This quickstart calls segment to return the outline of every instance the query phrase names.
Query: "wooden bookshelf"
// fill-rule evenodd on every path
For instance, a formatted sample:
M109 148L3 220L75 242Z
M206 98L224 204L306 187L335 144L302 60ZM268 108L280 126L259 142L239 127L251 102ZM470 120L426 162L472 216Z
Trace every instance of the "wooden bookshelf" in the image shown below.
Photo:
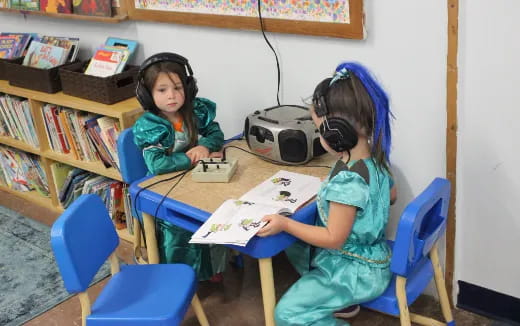
M0 136L0 144L8 146L38 156L49 186L50 197L43 196L36 191L24 192L13 190L5 186L0 185L0 190L3 190L23 199L60 213L63 212L54 184L51 167L54 162L59 162L122 182L122 176L116 168L106 168L101 161L92 162L75 159L72 154L65 154L54 151L49 143L46 130L42 108L44 104L49 103L82 111L115 118L119 123L121 130L131 127L143 111L137 100L133 98L109 105L83 99L67 95L60 92L53 94L44 93L23 88L11 86L4 80L0 80L0 94L7 94L30 100L29 104L33 119L37 138L39 143L39 147L35 147L24 142L10 137ZM118 230L119 237L128 241L132 241L132 237L126 230Z
M24 16L30 15L37 16L44 16L61 19L77 20L98 22L107 23L111 23L113 24L122 22L128 19L128 16L126 10L122 8L113 8L117 9L112 17L91 16L85 15L72 14L58 13L52 13L40 11L26 10L15 9L7 8L0 8L0 12L5 12L15 14L20 14Z

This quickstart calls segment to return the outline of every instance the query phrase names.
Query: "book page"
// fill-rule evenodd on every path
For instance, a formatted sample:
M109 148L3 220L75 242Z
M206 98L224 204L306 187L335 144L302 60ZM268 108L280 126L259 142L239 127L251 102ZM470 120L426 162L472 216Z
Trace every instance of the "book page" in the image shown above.
M281 208L286 208L292 212L294 212L300 207L316 195L322 181L317 177L281 170L274 175L252 189L241 197L240 200L253 202Z
M248 242L266 222L261 221L264 216L282 212L276 207L245 201L231 199L225 201L210 217L192 236L190 243L208 243L233 244L241 246L245 246Z

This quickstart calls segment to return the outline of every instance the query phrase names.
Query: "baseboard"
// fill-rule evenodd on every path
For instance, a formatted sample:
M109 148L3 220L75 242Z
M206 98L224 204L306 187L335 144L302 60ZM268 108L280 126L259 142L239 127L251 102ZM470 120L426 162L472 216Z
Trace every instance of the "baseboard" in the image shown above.
M457 307L466 310L494 319L510 323L514 325L520 325L520 299L515 297L504 294L463 281L458 281L459 289L457 300Z

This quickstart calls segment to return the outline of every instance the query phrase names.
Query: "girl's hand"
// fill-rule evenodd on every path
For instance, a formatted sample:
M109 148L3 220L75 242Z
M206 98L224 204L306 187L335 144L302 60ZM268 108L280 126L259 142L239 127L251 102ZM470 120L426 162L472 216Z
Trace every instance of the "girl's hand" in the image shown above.
M209 156L209 149L201 145L199 145L192 148L186 152L186 154L190 159L192 164L194 164L200 160L204 158L208 158Z
M223 156L223 155L222 151L218 151L220 152L212 152L209 154L209 158L222 158Z
M269 222L257 232L257 236L264 237L277 234L285 230L286 230L287 226L288 218L284 216L277 214L273 214L271 215L267 215L261 220Z

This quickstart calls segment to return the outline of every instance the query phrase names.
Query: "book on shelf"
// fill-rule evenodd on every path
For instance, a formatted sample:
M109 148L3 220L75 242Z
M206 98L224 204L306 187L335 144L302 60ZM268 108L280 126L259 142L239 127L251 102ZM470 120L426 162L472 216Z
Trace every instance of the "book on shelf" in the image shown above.
M34 41L41 43L60 47L66 49L67 53L68 53L63 63L68 62L72 62L76 60L79 49L79 38L75 37L61 37L57 36L41 35L43 36L38 35L38 36L34 38Z
M73 14L83 15L98 16L111 17L112 13L112 0L74 0L73 3Z
M39 0L20 0L19 8L17 9L26 10L39 11L40 9L40 7Z
M136 52L138 46L138 42L135 40L124 39L115 37L108 37L105 42L105 45L110 46L117 48L127 49L129 52L128 58L127 62L128 61L132 60L133 56Z
M15 45L14 49L10 54L10 56L3 58L17 58L25 55L28 46L32 39L38 35L34 33L18 33L6 32L2 32L0 35L0 39L15 39ZM1 58L1 53L0 56Z
M12 36L0 35L0 58L5 59L10 59L15 57L18 39L16 37Z
M249 241L265 223L261 220L265 215L276 214L290 215L314 197L319 189L321 182L319 178L312 176L282 170L249 191L238 199L227 199L192 236L190 243L204 243L231 244L245 247Z
M72 13L72 0L40 0L40 10L44 12L55 13Z
M104 45L97 49L95 53L85 71L85 74L90 75L101 77L107 77L122 72L125 66L127 61L130 54L129 49L120 48Z
M24 58L23 65L43 69L49 69L60 65L64 63L68 56L69 50L62 47L38 42L39 41L32 41L29 46L26 56Z
M6 146L0 146L0 169L2 169L6 185L11 189L24 192L27 191L35 190L44 196L49 196L49 190L47 181L45 175L38 159L32 155L19 150L10 148Z
M9 0L0 0L0 8L10 8L11 6L11 1Z

